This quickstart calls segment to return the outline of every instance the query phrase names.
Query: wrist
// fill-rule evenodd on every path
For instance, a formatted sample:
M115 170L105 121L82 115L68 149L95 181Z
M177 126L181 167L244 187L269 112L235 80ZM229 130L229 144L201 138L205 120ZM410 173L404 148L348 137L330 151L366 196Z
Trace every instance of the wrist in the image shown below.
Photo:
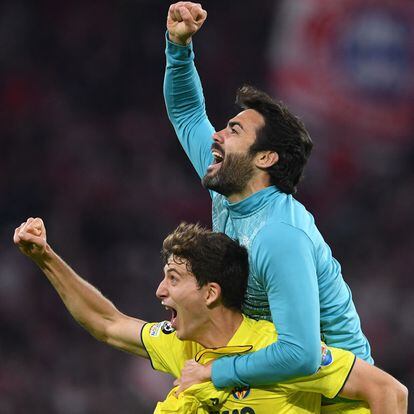
M191 43L192 39L192 37L191 36L187 37L180 37L168 32L168 39L173 43L182 46L187 46Z
M49 244L46 244L42 252L32 256L32 260L41 268L46 268L49 263L53 261L53 257L55 254Z
M208 364L204 366L203 377L204 380L207 381L211 380L211 370L212 364Z

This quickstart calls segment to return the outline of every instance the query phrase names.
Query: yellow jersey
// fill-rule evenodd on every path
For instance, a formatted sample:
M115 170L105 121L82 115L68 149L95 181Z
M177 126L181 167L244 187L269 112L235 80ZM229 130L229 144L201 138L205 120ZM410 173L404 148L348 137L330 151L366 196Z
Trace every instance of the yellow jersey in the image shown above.
M337 395L345 382L355 361L355 357L351 352L335 348L327 347L322 343L322 360L318 372L312 375L269 386L236 388L223 390L216 390L210 381L191 387L184 393L199 400L200 404L191 401L185 410L179 411L180 401L171 392L166 401L157 407L156 413L182 412L226 414L267 414L271 413L286 414L320 413L321 407L321 394L331 399ZM206 349L196 342L179 340L169 322L149 323L144 326L141 333L142 341L147 351L154 369L168 373L178 378L186 360L193 359L201 363L206 363L220 356L237 353L253 352L269 345L277 340L277 335L273 323L263 320L258 321L244 316L240 326L225 348Z

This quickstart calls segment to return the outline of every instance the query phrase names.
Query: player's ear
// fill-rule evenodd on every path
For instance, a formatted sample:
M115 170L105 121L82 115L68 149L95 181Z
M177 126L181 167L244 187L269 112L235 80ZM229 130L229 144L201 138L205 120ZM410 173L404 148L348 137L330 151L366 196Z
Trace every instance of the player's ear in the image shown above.
M255 159L255 164L258 168L262 169L266 169L278 162L279 158L278 153L274 151L260 151L256 154Z
M220 299L221 295L221 287L218 283L212 282L211 282L207 284L207 286L205 299L206 301L206 305L209 306L214 305Z

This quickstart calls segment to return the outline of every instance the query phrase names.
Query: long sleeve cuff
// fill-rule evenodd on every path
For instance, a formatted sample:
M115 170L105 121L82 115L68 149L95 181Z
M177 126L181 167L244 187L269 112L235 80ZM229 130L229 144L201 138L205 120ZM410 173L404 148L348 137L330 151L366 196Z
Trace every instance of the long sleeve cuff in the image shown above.
M166 33L166 47L165 51L167 59L167 64L172 64L176 65L182 64L186 64L194 60L195 55L194 54L192 41L188 46L179 45L170 41L168 31Z

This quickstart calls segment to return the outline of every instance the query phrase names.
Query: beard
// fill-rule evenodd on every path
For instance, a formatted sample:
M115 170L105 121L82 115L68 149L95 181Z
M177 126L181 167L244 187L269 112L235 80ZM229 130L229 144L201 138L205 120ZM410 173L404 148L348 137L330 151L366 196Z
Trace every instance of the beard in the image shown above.
M252 176L254 171L252 163L252 155L248 154L227 154L225 157L219 170L211 174L207 173L202 179L202 183L205 188L211 190L228 197L234 194L242 193Z

